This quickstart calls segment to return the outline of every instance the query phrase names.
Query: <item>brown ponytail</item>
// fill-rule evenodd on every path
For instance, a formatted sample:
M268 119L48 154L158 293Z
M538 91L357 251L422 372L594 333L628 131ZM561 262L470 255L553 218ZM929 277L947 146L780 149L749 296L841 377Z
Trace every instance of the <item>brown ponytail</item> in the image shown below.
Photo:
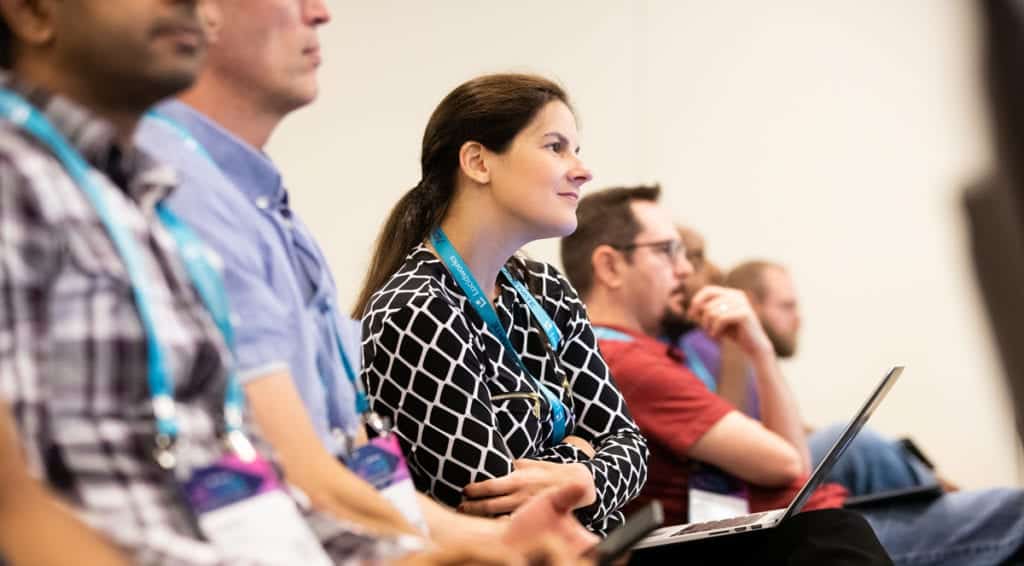
M353 311L353 317L361 319L373 295L401 266L407 254L441 224L455 196L455 183L459 162L459 151L466 142L475 141L494 152L504 152L515 137L547 103L557 100L569 105L565 91L553 82L538 76L519 74L496 74L478 77L462 84L446 96L432 114L424 133L421 156L422 181L402 197L391 211L376 241L374 251L364 283Z

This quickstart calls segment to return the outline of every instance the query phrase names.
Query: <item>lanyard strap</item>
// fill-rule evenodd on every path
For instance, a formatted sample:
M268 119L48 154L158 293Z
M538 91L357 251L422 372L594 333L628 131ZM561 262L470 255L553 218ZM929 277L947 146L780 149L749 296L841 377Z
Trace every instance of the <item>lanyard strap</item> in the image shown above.
M617 330L606 327L598 326L594 326L593 331L596 339L598 340L624 342L633 342L634 338L627 334Z
M132 292L146 336L148 367L148 383L157 426L157 444L162 451L172 446L180 429L177 423L171 376L168 368L166 351L159 338L155 316L150 300L151 287L143 265L143 259L127 229L116 218L103 191L94 181L92 168L40 111L15 93L0 88L0 116L27 132L49 148L92 205L123 261L132 287ZM187 227L162 207L158 207L158 215L176 241L190 277L201 297L222 332L230 348L233 339L223 287L217 272L207 261L198 241ZM240 386L231 370L225 400L225 417L229 432L240 432L243 401Z
M358 414L365 415L370 412L369 404L365 390L357 372L346 353L342 342L340 329L337 324L337 313L334 311L332 302L332 307L327 314L330 318L330 322L336 345L346 376L351 383L355 393L355 400L356 410Z
M369 405L366 394L358 374L346 353L342 342L340 329L337 324L337 312L334 304L332 300L320 314L327 317L332 338L341 359L342 366L347 378L352 384L355 394L355 406L357 414L365 414L369 412ZM200 155L220 172L220 167L206 149L184 126L168 115L154 109L147 112L147 118L157 121L168 127L181 138L186 148ZM334 388L328 383L328 377L318 370L318 375L328 400L328 412L335 426L341 425L341 418L336 413L337 403L332 401Z
M197 235L182 221L161 203L157 208L157 213L165 227L174 237L190 278L204 304L224 338L231 360L225 397L224 414L226 427L229 432L241 432L243 427L244 394L237 376L236 363L234 357L235 339L227 294L220 273L207 258L207 249Z
M557 351L562 339L562 334L558 327L532 294L528 290L523 283L514 278L504 266L501 271L506 278L513 286L519 295L526 303L534 316L544 331L553 350Z
M524 373L532 378L538 389L548 402L552 415L552 441L557 444L565 437L567 425L567 409L559 398L542 382L533 376L525 366L521 358L509 339L506 330L502 325L495 310L458 252L441 229L437 228L431 236L431 243L459 286L467 296L469 302L484 322L491 334L500 341L505 349ZM513 285L517 292L525 301L545 331L554 349L561 342L561 335L550 317L523 284L514 279L507 270L503 268L502 273Z
M200 155L210 163L216 167L216 163L203 145L186 129L171 117L155 109L150 109L146 114L147 118L160 122L172 130L181 138L186 148Z
M686 357L686 364L691 371L698 377L711 392L716 392L717 388L717 381L705 365L695 349L688 343L684 341L682 344L683 350Z

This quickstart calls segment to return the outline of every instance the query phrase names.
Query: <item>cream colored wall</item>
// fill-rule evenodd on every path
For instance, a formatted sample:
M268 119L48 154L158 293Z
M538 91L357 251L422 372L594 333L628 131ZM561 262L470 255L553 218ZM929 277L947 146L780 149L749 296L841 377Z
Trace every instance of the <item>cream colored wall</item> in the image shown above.
M909 369L871 424L888 433L911 433L934 455L948 476L969 486L1020 483L1019 464L1003 392L971 280L957 198L959 184L984 167L990 157L976 88L973 15L967 2L861 0L757 2L567 0L563 1L379 0L361 2L331 1L335 19L323 32L322 94L317 104L290 117L272 141L270 152L285 172L297 209L319 238L334 269L343 303L354 299L378 227L395 199L418 180L418 147L428 115L441 97L458 83L482 72L517 70L541 72L562 82L573 95L581 122L583 154L596 175L591 187L660 180L679 219L706 233L712 256L724 266L755 255L790 264L801 291L806 324L800 357L785 366L809 420L817 424L847 417L890 363L905 362ZM534 256L557 262L557 245L552 240L530 246Z

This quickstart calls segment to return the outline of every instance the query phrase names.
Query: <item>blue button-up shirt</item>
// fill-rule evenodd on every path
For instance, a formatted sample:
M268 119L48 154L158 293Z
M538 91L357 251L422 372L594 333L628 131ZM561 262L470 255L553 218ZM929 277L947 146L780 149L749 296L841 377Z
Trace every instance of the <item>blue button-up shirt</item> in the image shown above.
M358 372L360 360L360 325L341 314L336 301L336 288L323 255L310 233L290 208L279 171L266 155L234 136L186 104L174 100L158 106L159 118L148 117L140 126L137 139L142 147L179 170L181 185L169 200L172 210L193 227L224 262L224 277L236 325L236 353L240 378L244 383L281 370L289 371L317 431L327 448L336 453L340 447L331 433L334 428L352 434L358 424L354 390L339 352L337 331L351 366Z

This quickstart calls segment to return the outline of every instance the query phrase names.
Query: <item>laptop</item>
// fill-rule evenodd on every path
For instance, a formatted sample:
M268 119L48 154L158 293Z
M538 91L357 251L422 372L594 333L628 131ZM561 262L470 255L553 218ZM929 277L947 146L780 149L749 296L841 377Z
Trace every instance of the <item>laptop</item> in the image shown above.
M907 454L907 463L917 477L920 483L914 486L905 488L874 492L862 495L848 497L843 504L844 508L866 508L932 500L943 495L945 490L935 475L935 467L931 460L923 453L909 437L904 437L897 442Z
M740 516L728 519L678 525L660 528L634 546L636 550L747 532L773 528L777 526L783 521L800 512L812 494L824 481L833 467L896 382L903 371L903 366L897 366L890 369L805 483L787 508Z
M931 482L926 484L900 489L881 491L858 496L850 496L843 502L843 507L849 509L859 509L930 500L940 497L945 493L942 487L938 482Z

